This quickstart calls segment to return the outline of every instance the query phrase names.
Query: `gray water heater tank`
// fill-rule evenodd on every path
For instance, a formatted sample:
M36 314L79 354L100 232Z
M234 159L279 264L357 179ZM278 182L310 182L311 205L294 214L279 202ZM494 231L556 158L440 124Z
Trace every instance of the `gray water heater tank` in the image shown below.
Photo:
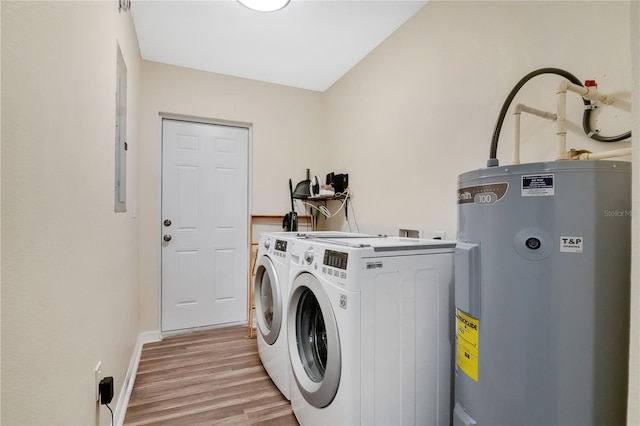
M627 162L605 161L559 161L490 168L468 172L459 176L458 196L459 230L455 269L456 359L453 425L622 425L626 423L628 365L631 234L631 165Z

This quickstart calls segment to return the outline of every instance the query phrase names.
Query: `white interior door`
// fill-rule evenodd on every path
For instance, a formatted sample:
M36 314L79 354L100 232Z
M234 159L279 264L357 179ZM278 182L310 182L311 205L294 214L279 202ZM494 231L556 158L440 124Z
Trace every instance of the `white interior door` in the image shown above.
M248 266L247 248L248 204L248 129L235 127L163 119L162 221L161 226L162 258L161 303L161 326L163 331L167 331L247 321L247 286L246 281Z

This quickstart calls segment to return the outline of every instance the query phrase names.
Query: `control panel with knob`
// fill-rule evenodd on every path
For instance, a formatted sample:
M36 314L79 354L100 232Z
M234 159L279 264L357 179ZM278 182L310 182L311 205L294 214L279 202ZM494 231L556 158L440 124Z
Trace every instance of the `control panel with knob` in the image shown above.
M314 258L314 251L312 248L304 252L304 260L309 264L311 264Z

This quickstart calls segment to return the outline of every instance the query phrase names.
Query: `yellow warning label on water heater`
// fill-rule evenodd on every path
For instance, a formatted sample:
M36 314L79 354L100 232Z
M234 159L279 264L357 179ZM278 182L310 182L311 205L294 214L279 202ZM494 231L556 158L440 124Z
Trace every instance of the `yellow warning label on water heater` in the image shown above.
M479 320L467 315L457 308L456 313L457 360L456 362L458 367L474 380L478 382L478 354Z

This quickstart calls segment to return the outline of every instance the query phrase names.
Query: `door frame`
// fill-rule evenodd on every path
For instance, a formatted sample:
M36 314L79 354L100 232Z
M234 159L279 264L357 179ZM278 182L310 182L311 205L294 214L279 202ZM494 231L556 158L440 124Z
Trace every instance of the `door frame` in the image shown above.
M190 329L171 331L166 331L162 330L162 220L162 199L163 191L162 184L164 171L162 150L163 146L163 120L165 119L189 122L200 124L206 124L233 127L243 128L248 130L247 180L247 204L248 214L246 219L247 239L245 245L249 252L250 244L250 219L252 210L253 188L253 124L249 122L244 122L173 113L160 111L159 116L158 125L160 149L158 187L159 191L158 218L156 237L158 267L157 300L157 322L160 336L183 334L194 330ZM199 327L195 329L219 328L221 326L209 326L207 327ZM223 326L235 325L237 324L226 324ZM242 325L247 323L240 322L238 325ZM247 285L253 284L248 281ZM246 296L249 298L249 291ZM247 303L251 303L248 299Z

